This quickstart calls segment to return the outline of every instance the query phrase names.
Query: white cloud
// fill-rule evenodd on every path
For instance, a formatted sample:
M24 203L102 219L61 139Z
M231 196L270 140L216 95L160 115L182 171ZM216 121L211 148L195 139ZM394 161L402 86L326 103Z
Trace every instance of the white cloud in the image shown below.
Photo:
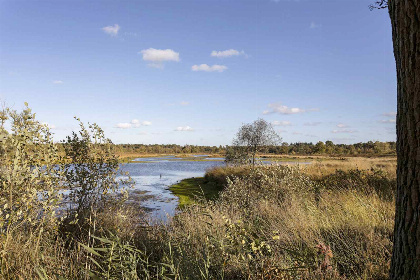
M141 126L149 126L153 124L149 121L145 121L141 122L137 119L133 119L130 123L119 123L114 127L117 128L125 129L134 128L139 128Z
M132 124L130 123L119 123L115 125L115 128L126 129L131 128L132 126Z
M180 105L185 106L189 105L190 103L186 101L182 101L181 100Z
M335 133L354 133L358 132L357 130L341 129L339 130L333 130L330 132Z
M192 68L193 71L199 71L212 72L216 71L218 72L222 72L229 68L225 67L227 66L221 65L214 65L210 66L206 64L203 64L199 65L193 65Z
M304 133L300 132L294 132L291 134L296 135L301 135Z
M382 114L383 116L394 117L397 115L397 112L387 112Z
M174 130L177 131L194 131L194 129L189 126L184 126L186 127L179 126L181 127L178 127Z
M290 126L291 124L291 122L289 121L273 121L272 124L274 126Z
M220 51L213 51L211 52L211 56L214 57L222 58L234 56L246 55L244 51L240 51L233 49L228 49L230 50Z
M136 119L133 119L131 122L131 127L135 127L136 128L140 127L140 121Z
M311 22L310 24L310 28L313 29L322 27L322 25L320 24L314 23L316 22Z
M107 26L102 28L103 31L108 34L112 36L116 36L118 33L120 29L120 26L117 24L112 25L114 26Z
M342 128L346 128L350 126L347 125L342 123L340 123L336 125L338 126L336 127Z
M387 119L385 120L381 120L377 122L384 123L396 123L396 120L394 119Z
M271 109L263 111L263 114L270 114L274 113L285 114L297 114L312 111L316 111L320 110L316 108L310 109L304 109L295 107L291 107L293 108L283 105L280 104L282 103L273 103L268 105L268 107Z
M63 84L63 81L61 80L55 80L54 79L53 84Z
M143 60L151 62L148 66L156 68L163 68L163 63L169 61L173 61L178 62L180 61L179 54L171 49L158 49L150 48L140 51L139 53L143 54L142 55Z

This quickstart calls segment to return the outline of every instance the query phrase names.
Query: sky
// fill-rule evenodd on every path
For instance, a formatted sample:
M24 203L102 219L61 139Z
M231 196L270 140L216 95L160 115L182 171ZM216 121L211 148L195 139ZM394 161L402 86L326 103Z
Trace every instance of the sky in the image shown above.
M86 122L97 123L114 143L225 145L230 143L241 125L262 118L271 123L285 142L313 142L331 140L336 143L353 143L371 141L395 141L396 77L390 20L386 10L370 11L368 7L373 1L317 0L223 0L78 1L68 0L40 1L0 0L0 100L16 110L22 110L26 101L36 114L38 120L49 125L57 142L79 128L75 116Z

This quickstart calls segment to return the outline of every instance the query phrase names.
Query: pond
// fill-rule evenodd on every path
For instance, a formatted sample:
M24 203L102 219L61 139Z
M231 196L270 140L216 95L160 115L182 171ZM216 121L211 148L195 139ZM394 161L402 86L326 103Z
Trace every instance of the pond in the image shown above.
M195 177L203 177L208 169L218 166L225 165L224 158L212 158L207 155L194 155L200 160L191 160L191 158L181 158L172 156L141 158L135 159L133 162L121 165L122 171L128 171L135 183L134 188L129 190L128 203L139 205L144 209L148 211L152 220L159 221L166 221L168 216L174 216L178 203L178 198L169 191L168 187L184 179ZM278 162L276 164L298 163L296 162ZM267 160L261 160L265 164L272 164ZM300 162L300 164L307 164L310 162Z
M128 171L135 183L134 188L129 191L129 203L138 203L150 212L151 218L157 220L166 220L168 215L173 216L178 203L178 198L169 191L168 187L184 179L194 177L203 177L207 169L217 166L224 165L223 159L219 160L215 160L193 161L185 160L171 156L166 157L140 158L133 161L140 161L121 165L122 171ZM199 155L205 159L206 155Z

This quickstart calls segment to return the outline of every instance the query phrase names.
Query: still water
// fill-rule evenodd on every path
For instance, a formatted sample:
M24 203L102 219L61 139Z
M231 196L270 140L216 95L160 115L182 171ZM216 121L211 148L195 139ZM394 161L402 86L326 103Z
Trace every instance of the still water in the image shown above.
M129 191L129 202L134 203L139 203L144 207L150 211L150 215L152 219L161 220L166 220L167 215L173 216L178 203L178 198L169 191L168 187L184 179L194 177L203 177L207 169L217 166L224 165L223 159L219 160L199 161L190 161L184 160L170 156L166 157L140 158L133 161L140 161L121 165L122 171L128 171L135 183L134 188ZM205 158L205 154L199 156Z

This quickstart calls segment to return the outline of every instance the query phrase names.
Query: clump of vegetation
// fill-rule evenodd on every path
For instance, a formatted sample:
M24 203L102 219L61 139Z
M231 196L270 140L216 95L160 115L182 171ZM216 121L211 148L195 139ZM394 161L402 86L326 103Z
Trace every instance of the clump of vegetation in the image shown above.
M118 195L117 190L123 190L130 180L117 180L118 170L118 162L111 142L104 137L103 132L97 125L91 124L88 129L80 122L81 131L68 138L64 144L65 154L59 153L58 146L53 140L47 125L40 124L26 103L26 107L21 113L6 108L1 112L0 143L0 159L1 163L0 178L1 185L0 192L0 255L0 274L2 278L9 279L17 278L30 279L49 276L64 276L68 278L83 278L91 264L87 255L79 249L81 243L92 245L94 241L94 235L105 230L100 225L104 213L111 210L120 211L124 196ZM63 195L64 190L69 195Z

